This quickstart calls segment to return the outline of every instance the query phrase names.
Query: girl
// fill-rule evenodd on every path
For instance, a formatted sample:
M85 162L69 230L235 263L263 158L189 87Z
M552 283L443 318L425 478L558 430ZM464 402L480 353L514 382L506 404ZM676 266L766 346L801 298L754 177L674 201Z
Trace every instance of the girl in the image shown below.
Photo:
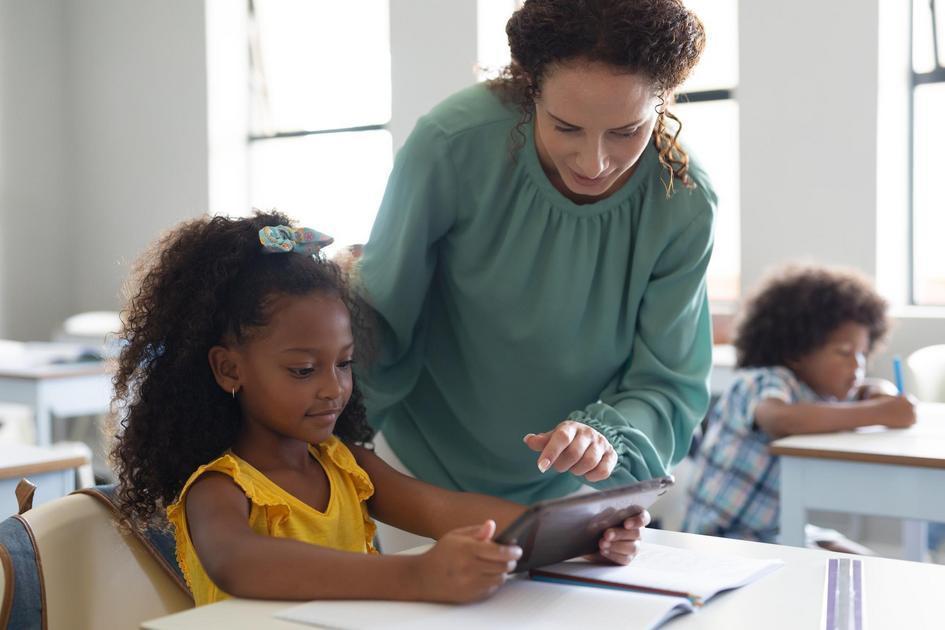
M123 514L136 523L158 518L164 506L175 533L178 560L198 605L234 596L279 599L360 598L468 601L486 597L502 583L522 551L490 541L495 531L522 513L522 506L488 496L444 491L395 472L365 446L373 438L351 370L355 349L351 323L359 314L337 267L317 251L331 240L313 231L289 228L286 216L269 212L245 219L201 218L180 225L141 260L140 280L125 311L125 340L115 381L117 410L123 427L115 449ZM411 556L379 556L371 544L376 527L371 516L439 541L427 553ZM602 536L601 553L613 562L626 563L633 556L642 521L632 520Z
M689 507L682 527L683 531L772 542L778 537L779 459L767 453L770 440L790 435L851 430L861 426L882 425L898 429L915 423L914 405L885 380L862 381L866 358L887 332L886 302L862 279L854 274L818 268L790 268L771 278L747 304L736 334L737 375L710 415L707 432L697 456Z

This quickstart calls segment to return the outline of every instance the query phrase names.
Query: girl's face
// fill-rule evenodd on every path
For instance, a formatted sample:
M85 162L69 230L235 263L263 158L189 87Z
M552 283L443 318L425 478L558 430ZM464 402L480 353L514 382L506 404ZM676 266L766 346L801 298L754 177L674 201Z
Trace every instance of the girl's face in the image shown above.
M656 120L655 108L658 102L649 81L637 75L622 74L605 64L583 61L575 61L555 66L545 76L535 103L535 141L540 161L552 184L567 197L579 203L603 199L619 189L632 174L634 167L650 139Z
M864 376L865 368L865 359L870 347L869 329L864 325L853 322L846 322L831 333L824 345L788 365L795 374L821 396L830 397L842 400L848 397Z
M304 296L279 296L270 305L272 315L267 326L237 350L240 382L239 399L246 422L282 436L314 444L327 439L332 433L336 422L351 396L353 340L348 310L339 297L326 293L316 293Z

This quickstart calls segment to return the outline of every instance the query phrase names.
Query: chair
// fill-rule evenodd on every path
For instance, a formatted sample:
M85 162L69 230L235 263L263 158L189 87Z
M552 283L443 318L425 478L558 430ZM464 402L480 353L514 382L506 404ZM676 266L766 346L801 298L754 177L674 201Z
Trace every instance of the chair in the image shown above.
M146 545L133 534L119 529L107 500L102 494L93 492L70 495L24 512L20 518L26 521L32 532L41 569L47 627L51 630L103 630L137 628L143 621L191 608L194 604L185 588L172 577L171 572ZM0 576L0 606L5 606L3 584L9 577ZM0 610L0 624L4 617L4 610ZM4 572L10 570L5 561Z
M945 402L945 344L925 346L911 353L906 360L907 376L909 385L908 391L924 402Z

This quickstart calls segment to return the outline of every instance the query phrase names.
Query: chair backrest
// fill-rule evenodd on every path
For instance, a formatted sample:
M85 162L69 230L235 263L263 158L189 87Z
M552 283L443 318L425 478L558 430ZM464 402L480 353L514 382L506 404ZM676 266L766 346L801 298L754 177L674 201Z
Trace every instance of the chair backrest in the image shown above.
M174 613L194 606L191 598L149 549L131 533L120 528L106 502L86 494L73 494L29 510L22 515L32 532L40 568L45 615L48 629L116 629L137 628L142 621Z
M908 391L924 402L945 402L945 343L921 348L910 354L906 361L908 384Z

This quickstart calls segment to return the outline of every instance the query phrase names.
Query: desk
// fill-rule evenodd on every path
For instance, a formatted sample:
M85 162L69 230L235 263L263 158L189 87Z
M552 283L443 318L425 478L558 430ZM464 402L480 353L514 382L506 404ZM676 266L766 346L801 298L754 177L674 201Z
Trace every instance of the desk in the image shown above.
M923 403L917 407L917 423L908 429L890 430L867 430L828 434L790 436L771 442L771 453L780 456L780 529L782 544L804 546L804 526L809 508L908 519L903 525L906 559L921 560L924 553L926 521L945 521L945 404Z
M774 573L741 589L716 596L697 612L678 617L664 626L670 630L704 629L747 630L793 630L818 627L822 608L826 559L838 556L824 551L789 547L656 530L645 530L644 539L660 544L758 558L781 558L786 564ZM869 627L877 629L896 628L929 629L942 627L941 586L945 581L945 566L915 563L879 558L864 558L865 612ZM229 630L299 630L310 627L272 618L273 613L292 606L291 602L229 600L145 622L141 627L150 630L186 630L225 627ZM546 625L550 628L555 627L551 618ZM613 627L620 627L619 618Z
M20 368L0 367L0 401L27 405L33 409L37 443L42 446L51 443L51 425L53 417L65 417L106 413L109 407L112 389L110 376L106 371L105 362L91 362L41 366L25 366Z
M710 392L713 397L717 397L724 393L732 383L734 379L736 360L736 355L735 346L728 344L715 344L712 349L712 366L710 374Z
M15 489L19 481L25 477L37 486L33 501L34 507L51 500L67 495L75 489L75 473L77 468L90 463L87 458L68 453L64 453L51 449L19 444L0 444L0 520L17 513L18 508Z

